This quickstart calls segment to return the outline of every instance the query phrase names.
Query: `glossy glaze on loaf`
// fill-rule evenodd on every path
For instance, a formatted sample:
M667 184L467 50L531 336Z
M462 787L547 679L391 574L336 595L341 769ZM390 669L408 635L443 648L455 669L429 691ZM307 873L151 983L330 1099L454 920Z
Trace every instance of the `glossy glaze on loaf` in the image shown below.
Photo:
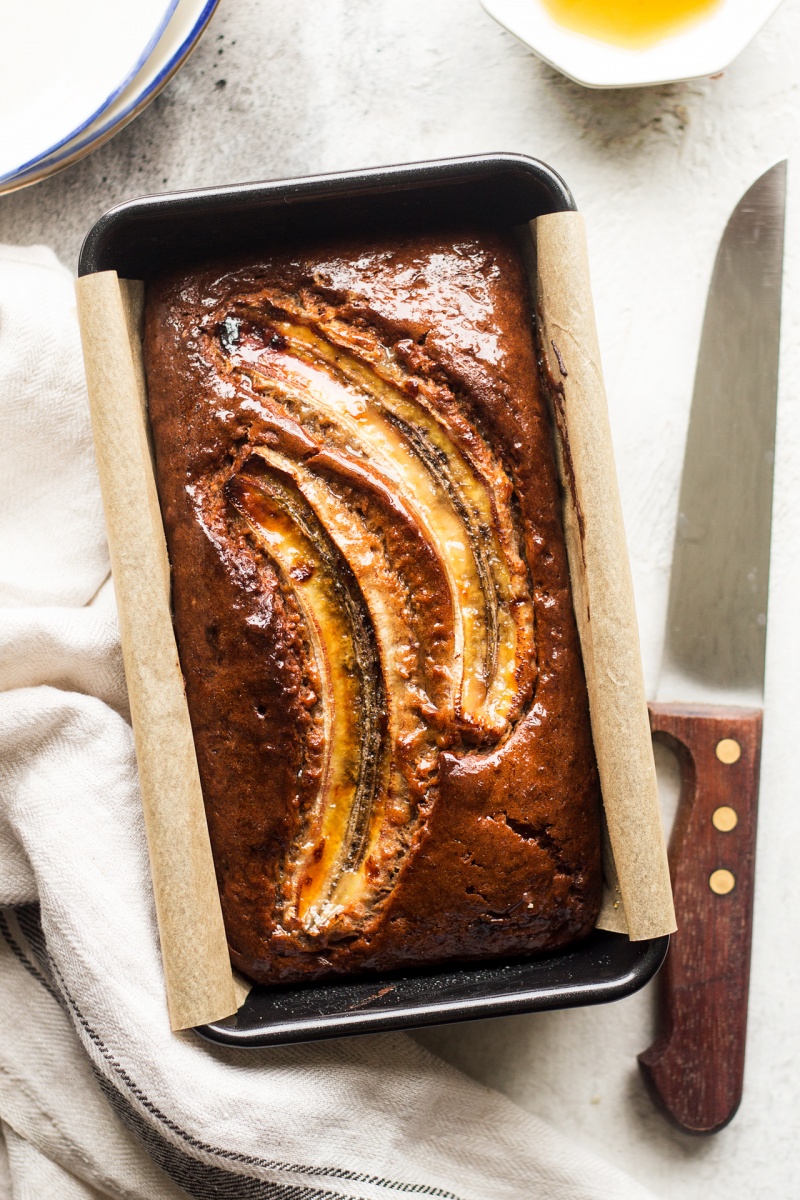
M229 940L235 965L255 980L274 982L556 948L590 931L596 917L601 887L598 785L579 648L572 610L548 410L538 380L527 280L510 233L466 231L365 244L327 244L175 273L148 286L145 355L158 484L172 568L174 618Z

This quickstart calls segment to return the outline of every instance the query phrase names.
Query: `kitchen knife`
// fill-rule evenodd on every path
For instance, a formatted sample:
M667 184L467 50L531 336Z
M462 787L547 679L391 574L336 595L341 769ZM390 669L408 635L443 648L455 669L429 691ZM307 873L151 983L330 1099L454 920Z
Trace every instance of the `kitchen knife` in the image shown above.
M670 844L670 862L678 927L661 973L661 1011L658 1037L638 1062L655 1099L683 1130L700 1134L720 1130L735 1115L742 1093L748 993L765 650L781 300L786 167L782 161L757 180L737 205L719 246L706 306L682 476L670 585L665 648L656 702L649 707L652 732L675 750L681 769L681 795Z

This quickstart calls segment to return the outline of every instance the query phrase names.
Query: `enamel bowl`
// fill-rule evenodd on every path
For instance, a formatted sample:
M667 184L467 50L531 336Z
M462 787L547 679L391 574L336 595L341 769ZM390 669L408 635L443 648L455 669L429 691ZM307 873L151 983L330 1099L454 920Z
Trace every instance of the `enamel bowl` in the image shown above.
M688 26L682 31L643 48L625 48L574 32L556 22L540 0L482 0L483 6L491 16L540 57L568 77L585 86L599 88L648 86L716 75L730 65L780 6L783 0L725 0L707 16Z
M36 137L41 145L48 140L38 129L30 129L25 133L30 157L16 168L0 175L0 193L12 191L38 181L71 164L104 143L144 109L172 77L193 50L217 6L218 0L152 0L152 11L159 16L153 34L120 84L103 94L119 65L104 68L103 86L92 79L89 86L76 85L75 103L87 114L67 135L57 138L42 152L32 153ZM49 100L43 107L43 116L52 132L71 123L61 114L54 114L53 96L48 92ZM19 85L15 96L9 87L7 115L10 121L21 104L24 108L28 92ZM97 57L106 62L101 51L107 31L101 27L95 30ZM3 87L0 83L0 133L4 116ZM120 46L120 54L130 56L130 36ZM132 7L140 13L146 6L139 8L140 0L134 0ZM95 93L103 98L96 103Z

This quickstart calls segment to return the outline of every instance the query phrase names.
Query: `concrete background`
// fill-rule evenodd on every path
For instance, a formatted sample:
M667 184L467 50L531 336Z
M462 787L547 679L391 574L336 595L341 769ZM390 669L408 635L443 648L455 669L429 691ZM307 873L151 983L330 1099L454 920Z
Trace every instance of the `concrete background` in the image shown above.
M734 1124L711 1140L694 1140L671 1130L653 1110L639 1080L634 1057L652 1038L652 996L647 992L609 1007L498 1020L420 1033L424 1043L647 1184L660 1198L739 1200L797 1195L797 1153L800 951L800 807L798 803L797 716L800 711L800 645L797 598L800 593L800 350L796 335L800 298L800 230L794 169L800 161L800 0L787 0L760 36L721 79L629 92L589 93L540 63L488 18L475 0L297 0L223 0L195 56L150 108L106 147L49 181L0 199L0 241L50 244L73 269L82 237L100 213L115 202L143 193L495 150L511 150L541 156L564 175L587 219L597 308L650 692L657 684L679 477L705 293L718 240L730 211L751 181L778 158L790 156L790 191L769 630L766 713L752 989L745 1098ZM667 754L658 756L666 807L675 805L675 767Z

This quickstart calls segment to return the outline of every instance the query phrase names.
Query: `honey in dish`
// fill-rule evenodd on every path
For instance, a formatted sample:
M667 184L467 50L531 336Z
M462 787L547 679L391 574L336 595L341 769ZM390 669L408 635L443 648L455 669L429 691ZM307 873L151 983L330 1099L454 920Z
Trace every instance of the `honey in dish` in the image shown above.
M640 48L649 46L664 38L681 32L689 25L709 15L720 6L722 0L543 0L544 7L558 23L576 32L607 42L627 47Z

